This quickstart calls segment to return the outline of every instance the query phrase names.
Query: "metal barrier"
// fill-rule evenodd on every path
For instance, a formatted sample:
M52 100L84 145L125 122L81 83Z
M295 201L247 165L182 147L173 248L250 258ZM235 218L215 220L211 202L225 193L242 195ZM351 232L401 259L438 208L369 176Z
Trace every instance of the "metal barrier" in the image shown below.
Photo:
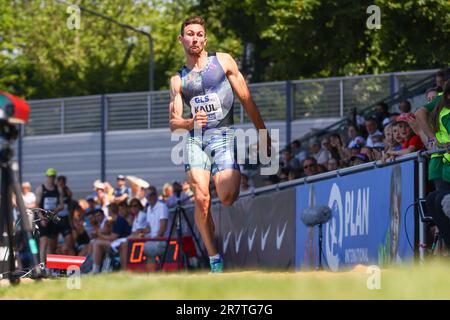
M378 75L371 75L303 80L261 83L248 85L253 97L260 110L265 121L285 120L290 121L298 119L328 117L342 117L355 107L363 107L378 101L387 95L392 94L429 75L434 74L437 70L424 70L409 72L389 73ZM30 136L84 132L99 132L103 126L107 131L162 128L168 128L168 113L169 95L168 91L152 92L121 93L67 98L29 101L32 110L29 123L24 130L24 136ZM236 97L234 104L235 123L246 123L250 121ZM102 97L105 97L104 109L105 115L102 122Z

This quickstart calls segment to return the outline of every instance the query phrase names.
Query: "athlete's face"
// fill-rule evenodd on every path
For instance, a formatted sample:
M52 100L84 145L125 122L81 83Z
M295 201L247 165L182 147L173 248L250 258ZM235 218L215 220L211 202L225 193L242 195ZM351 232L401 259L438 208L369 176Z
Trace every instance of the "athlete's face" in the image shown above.
M183 46L186 53L192 56L196 56L200 55L204 48L206 44L207 40L205 30L203 26L198 24L189 24L184 29L184 36L179 35L179 39Z

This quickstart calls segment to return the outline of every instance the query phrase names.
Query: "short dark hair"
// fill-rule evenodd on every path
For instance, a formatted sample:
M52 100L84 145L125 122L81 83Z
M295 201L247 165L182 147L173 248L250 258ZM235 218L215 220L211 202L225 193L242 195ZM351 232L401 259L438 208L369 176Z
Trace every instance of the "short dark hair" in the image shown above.
M57 181L63 181L64 183L65 185L67 181L67 178L65 176L61 175L57 177Z
M379 106L382 107L383 110L387 112L389 108L388 104L384 102L380 102L375 106Z
M180 31L180 35L183 36L184 36L184 28L189 25L192 24L198 24L202 26L205 30L206 33L206 31L205 22L203 18L199 16L191 16L182 22Z

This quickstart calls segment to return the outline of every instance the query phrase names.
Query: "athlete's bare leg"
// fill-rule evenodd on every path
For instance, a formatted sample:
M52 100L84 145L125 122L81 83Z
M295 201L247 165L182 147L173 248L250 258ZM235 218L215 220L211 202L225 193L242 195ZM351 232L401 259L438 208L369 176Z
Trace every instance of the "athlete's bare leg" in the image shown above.
M210 172L199 168L191 168L187 173L187 180L191 187L194 193L195 211L195 221L206 248L209 256L215 256L218 252L214 240L214 232L211 214L209 213L210 205L210 193L209 188Z
M213 178L215 185L217 194L221 202L226 205L232 205L238 196L240 191L240 184L241 174L239 170L233 169L226 169L216 173Z

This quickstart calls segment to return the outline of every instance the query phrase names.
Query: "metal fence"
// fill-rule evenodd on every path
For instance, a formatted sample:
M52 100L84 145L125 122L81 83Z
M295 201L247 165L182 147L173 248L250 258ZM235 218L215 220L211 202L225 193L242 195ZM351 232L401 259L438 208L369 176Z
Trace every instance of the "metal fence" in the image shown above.
M435 70L418 71L359 76L261 83L248 85L253 97L260 110L265 121L285 120L287 118L296 119L331 117L342 117L354 108L361 108L376 102L413 83L437 71ZM42 100L33 100L29 101L32 110L29 123L25 128L24 132L25 136L30 136L101 131L103 126L107 131L141 129L168 128L168 113L169 95L168 91L124 93ZM236 96L234 104L235 123L245 123L250 121ZM185 108L185 112L189 112L189 108Z

